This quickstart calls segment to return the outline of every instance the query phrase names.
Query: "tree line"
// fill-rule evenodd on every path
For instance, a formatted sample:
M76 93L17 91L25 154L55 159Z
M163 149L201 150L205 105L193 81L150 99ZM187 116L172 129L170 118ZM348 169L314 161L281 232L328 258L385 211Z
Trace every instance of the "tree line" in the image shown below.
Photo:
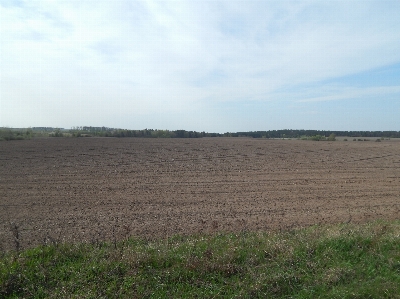
M81 129L74 128L69 131L76 136L87 134L92 136L111 137L133 137L156 138L191 138L214 137L241 137L264 138L289 138L300 139L304 137L320 136L328 138L331 136L362 137L373 137L396 138L400 138L400 131L341 131L319 130L299 130L287 129L279 130L259 131L237 132L214 133L180 130L157 130L151 129L135 130L92 127L81 127Z
M18 128L0 128L0 140L6 140L27 139L35 137L116 137L120 138L127 137L150 138L193 138L216 137L246 137L257 138L280 139L284 138L316 140L330 140L334 136L343 136L355 138L366 138L370 137L391 138L400 138L400 131L340 131L318 130L299 130L289 129L261 131L235 132L215 133L180 130L167 130L147 129L137 130L121 129L105 127L100 127L82 126L69 129L46 127Z
M301 130L285 129L283 130L255 131L247 132L230 133L231 137L243 136L257 138L298 138L316 136L330 137L333 133L335 136L358 137L375 137L396 138L400 138L400 131L341 131L319 130Z

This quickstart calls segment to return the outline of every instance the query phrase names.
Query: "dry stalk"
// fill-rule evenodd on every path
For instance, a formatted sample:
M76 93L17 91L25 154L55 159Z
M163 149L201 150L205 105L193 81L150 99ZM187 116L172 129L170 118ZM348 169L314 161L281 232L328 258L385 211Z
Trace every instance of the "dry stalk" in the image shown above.
M19 227L16 223L12 222L10 222L10 229L12 233L16 250L17 252L20 251L20 240Z
M112 236L113 240L111 241L113 241L114 249L117 249L117 239L115 231L115 226L113 226L112 231Z

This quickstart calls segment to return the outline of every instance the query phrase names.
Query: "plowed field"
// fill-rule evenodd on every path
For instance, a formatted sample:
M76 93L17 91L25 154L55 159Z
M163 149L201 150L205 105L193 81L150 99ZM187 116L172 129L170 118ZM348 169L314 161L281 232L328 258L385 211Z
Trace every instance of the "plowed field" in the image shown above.
M94 242L124 238L128 236L163 237L174 234L208 233L218 231L265 230L285 229L322 223L363 222L378 218L400 218L400 142L392 140L379 142L360 142L348 141L324 142L235 138L172 139L99 138L50 138L0 143L0 246L4 249L15 248L10 221L18 226L18 240L21 247L57 241L83 241Z

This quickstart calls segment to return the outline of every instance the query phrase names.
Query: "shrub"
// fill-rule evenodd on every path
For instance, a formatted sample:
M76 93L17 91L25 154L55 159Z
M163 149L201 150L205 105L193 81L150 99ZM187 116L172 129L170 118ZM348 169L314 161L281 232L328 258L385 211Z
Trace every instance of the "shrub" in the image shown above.
M317 141L326 140L326 137L324 136L318 135L314 135L316 136L312 136L308 139L315 141Z
M0 141L20 140L24 140L25 138L25 136L23 132L19 130L13 129L4 128L0 128Z
M48 135L51 137L64 137L64 136L60 129L56 129L56 130Z
M331 134L330 135L327 139L329 141L335 141L336 139L336 135L333 133Z

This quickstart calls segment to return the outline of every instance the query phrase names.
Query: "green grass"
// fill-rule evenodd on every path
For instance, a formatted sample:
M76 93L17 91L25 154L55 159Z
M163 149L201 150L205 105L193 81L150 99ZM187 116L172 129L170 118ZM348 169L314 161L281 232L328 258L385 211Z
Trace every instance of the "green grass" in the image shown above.
M225 234L193 236L178 236L156 241L130 239L115 245L110 243L98 244L64 244L39 247L18 252L3 253L0 262L0 298L400 298L400 221L386 222L378 221L362 225L347 224L308 228L284 232Z

